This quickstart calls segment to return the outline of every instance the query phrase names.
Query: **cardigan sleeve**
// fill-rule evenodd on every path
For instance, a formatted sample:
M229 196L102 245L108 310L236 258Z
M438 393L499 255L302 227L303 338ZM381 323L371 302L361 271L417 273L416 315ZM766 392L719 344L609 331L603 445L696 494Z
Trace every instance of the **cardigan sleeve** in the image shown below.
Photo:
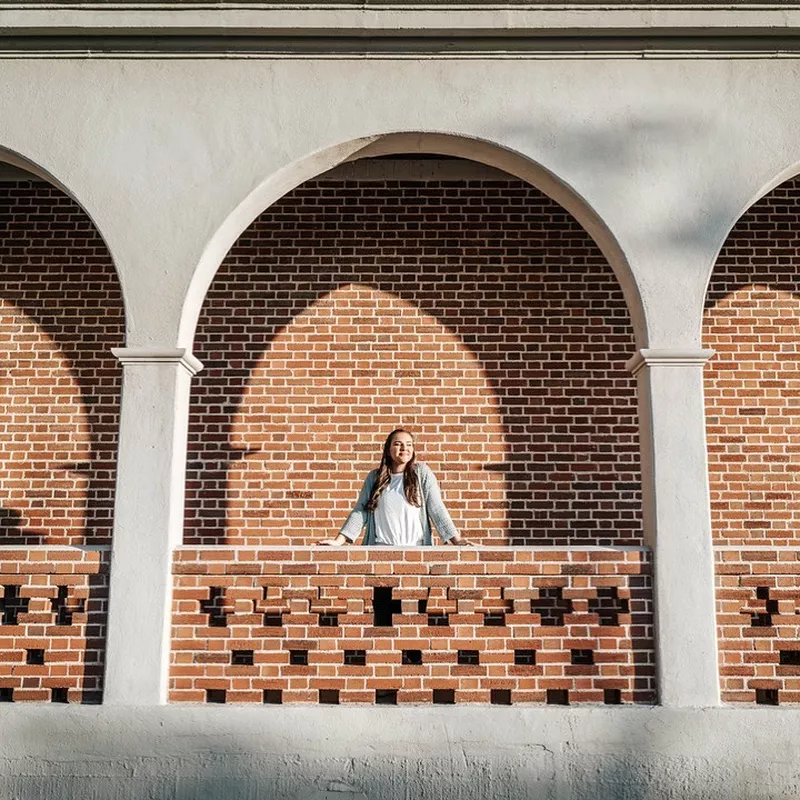
M352 543L361 533L368 520L369 514L367 507L375 477L374 472L370 472L365 480L355 505L339 532Z
M437 480L429 468L425 468L424 473L421 477L424 484L424 490L426 509L430 519L433 523L442 541L446 542L459 534L442 500L439 485Z

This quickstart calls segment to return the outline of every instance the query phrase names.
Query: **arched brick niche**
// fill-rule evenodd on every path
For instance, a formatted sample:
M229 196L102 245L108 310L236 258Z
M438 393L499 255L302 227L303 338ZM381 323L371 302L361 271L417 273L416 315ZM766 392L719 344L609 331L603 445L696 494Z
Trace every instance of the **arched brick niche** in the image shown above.
M124 317L120 287L108 250L87 215L62 191L44 182L0 175L0 358L3 367L0 382L0 477L4 489L0 519L0 701L98 702L101 698L109 553L103 549L111 539L120 382L120 370L109 349L124 342Z
M800 224L800 179L795 178L780 185L748 210L734 226L721 252L711 277L704 319L704 344L717 352L704 369L713 536L717 551L717 583L723 699L734 702L784 703L800 701L800 652L797 642L800 631L800 494L796 485L800 464L800 409L798 331L800 320Z
M337 531L353 503L365 474L376 465L384 435L399 424L416 433L420 457L438 473L447 505L460 529L475 542L521 545L641 545L639 466L635 384L622 365L635 347L628 312L615 275L589 236L561 207L529 185L497 172L486 178L369 180L328 175L301 185L263 213L235 243L210 287L196 332L195 353L206 365L192 385L185 539L186 544L307 544Z

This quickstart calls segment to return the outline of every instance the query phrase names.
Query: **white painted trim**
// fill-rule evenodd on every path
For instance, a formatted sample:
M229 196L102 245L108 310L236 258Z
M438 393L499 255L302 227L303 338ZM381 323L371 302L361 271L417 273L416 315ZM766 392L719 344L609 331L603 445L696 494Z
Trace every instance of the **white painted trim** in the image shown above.
M183 367L192 377L203 369L203 364L187 348L167 348L159 349L137 348L112 348L111 352L120 362L123 366L159 363L176 363Z
M463 552L540 552L649 552L652 548L645 546L487 546L477 545L473 547L463 548ZM176 547L174 551L232 551L236 552L254 550L304 552L338 550L329 546L318 545L190 545L183 544ZM407 551L448 552L456 550L461 552L462 548L443 545L442 546L398 547L380 546L380 552L392 551L400 553ZM358 550L361 545L353 545ZM348 545L341 546L347 550Z
M640 350L626 362L625 368L635 376L644 366L666 366L671 367L702 366L716 353L712 349L650 349L646 348Z

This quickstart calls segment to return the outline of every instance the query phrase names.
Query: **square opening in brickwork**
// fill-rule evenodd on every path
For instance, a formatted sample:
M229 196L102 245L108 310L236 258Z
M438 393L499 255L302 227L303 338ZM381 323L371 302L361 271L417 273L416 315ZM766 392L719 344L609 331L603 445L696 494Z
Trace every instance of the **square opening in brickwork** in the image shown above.
M569 705L569 691L565 689L546 689L546 703L554 705Z
M751 616L751 627L772 627L772 618L771 614L759 612L761 613L756 613Z
M484 614L484 619L483 621L485 626L491 626L502 627L506 625L505 613L501 612L492 612Z
M53 687L51 690L51 702L58 704L68 704L68 689L63 687Z
M264 615L263 623L264 627L283 627L283 621L282 614L278 613L269 613Z
M470 666L479 665L480 661L479 652L478 650L458 650L457 657L457 663L460 665Z
M779 663L783 666L800 666L800 650L779 650Z
M401 656L401 661L403 665L421 665L423 662L423 655L421 650L403 650Z
M536 664L536 651L531 649L516 649L514 652L514 664L518 666L531 666Z
M779 706L779 694L778 689L756 689L756 704L768 705L775 706Z
M308 666L308 650L290 650L290 655L289 664L295 666Z
M366 666L366 650L344 650L344 664L348 666Z
M397 705L397 689L377 689L375 692L375 704L384 704Z
M20 587L17 585L5 585L0 600L0 610L2 610L2 617L0 617L0 624L7 625L18 625L18 615L21 613L27 613L29 602L29 598L20 596Z
M262 696L262 704L282 704L282 689L264 689Z
M490 703L496 705L512 705L511 694L511 689L490 689Z
M538 589L538 598L531 600L531 612L540 615L542 626L564 626L564 614L571 614L573 609L571 600L563 598L563 588L559 586L545 586Z
M621 704L622 702L620 689L604 689L603 694L605 704L614 705Z
M756 598L760 600L768 600L770 593L770 587L762 586L757 586L756 589Z
M418 600L418 614L427 614L427 608L428 602L427 598Z
M428 626L433 627L449 627L449 614L428 614Z
M594 665L594 652L590 649L571 649L571 665Z
M434 689L432 693L432 699L434 704L441 704L450 705L455 704L455 689Z
M200 603L201 612L207 614L209 627L227 627L227 615L223 609L225 598L224 588L213 586L209 588L209 596L207 600L201 600Z
M11 703L9 702L14 702L14 692L13 688L9 687L0 687L0 702Z
M254 650L233 650L231 653L231 664L238 666L254 666Z
M226 689L206 689L206 703L213 704L224 704L226 701Z
M45 650L41 649L28 649L26 652L26 663L29 665L44 665L45 661Z
M393 587L373 587L373 625L376 627L390 627L393 623L393 615L401 613L401 601L392 598Z
M324 613L319 615L319 623L320 627L338 627L339 623L337 613Z
M599 620L600 626L617 626L619 623L619 614L629 614L629 601L618 597L618 589L615 587L601 587L596 590L598 597L589 599L588 604L588 609L590 613L598 614Z
M339 704L339 689L319 689L319 704Z

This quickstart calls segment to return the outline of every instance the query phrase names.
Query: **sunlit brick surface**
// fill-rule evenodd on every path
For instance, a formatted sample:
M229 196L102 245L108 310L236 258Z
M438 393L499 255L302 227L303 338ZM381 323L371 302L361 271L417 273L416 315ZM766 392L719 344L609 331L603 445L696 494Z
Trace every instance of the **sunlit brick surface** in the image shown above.
M648 550L531 550L439 548L405 550L352 547L340 549L181 549L175 554L173 637L170 697L173 702L316 703L544 702L647 703L655 701L650 559Z
M198 327L194 350L206 367L193 381L187 485L186 544L307 544L337 531L354 501L365 474L376 465L384 435L400 424L416 433L421 456L441 479L445 500L460 530L473 540L496 544L581 545L641 544L639 452L635 382L623 366L635 349L631 325L618 281L593 241L560 206L520 181L350 182L323 180L306 183L265 211L235 243L210 288Z
M108 552L86 551L70 548L32 548L28 550L0 549L0 702L50 702L97 703L101 700L108 587Z
M718 549L716 553L717 571L717 618L720 641L720 665L722 693L724 701L775 704L800 702L800 548L760 550Z

